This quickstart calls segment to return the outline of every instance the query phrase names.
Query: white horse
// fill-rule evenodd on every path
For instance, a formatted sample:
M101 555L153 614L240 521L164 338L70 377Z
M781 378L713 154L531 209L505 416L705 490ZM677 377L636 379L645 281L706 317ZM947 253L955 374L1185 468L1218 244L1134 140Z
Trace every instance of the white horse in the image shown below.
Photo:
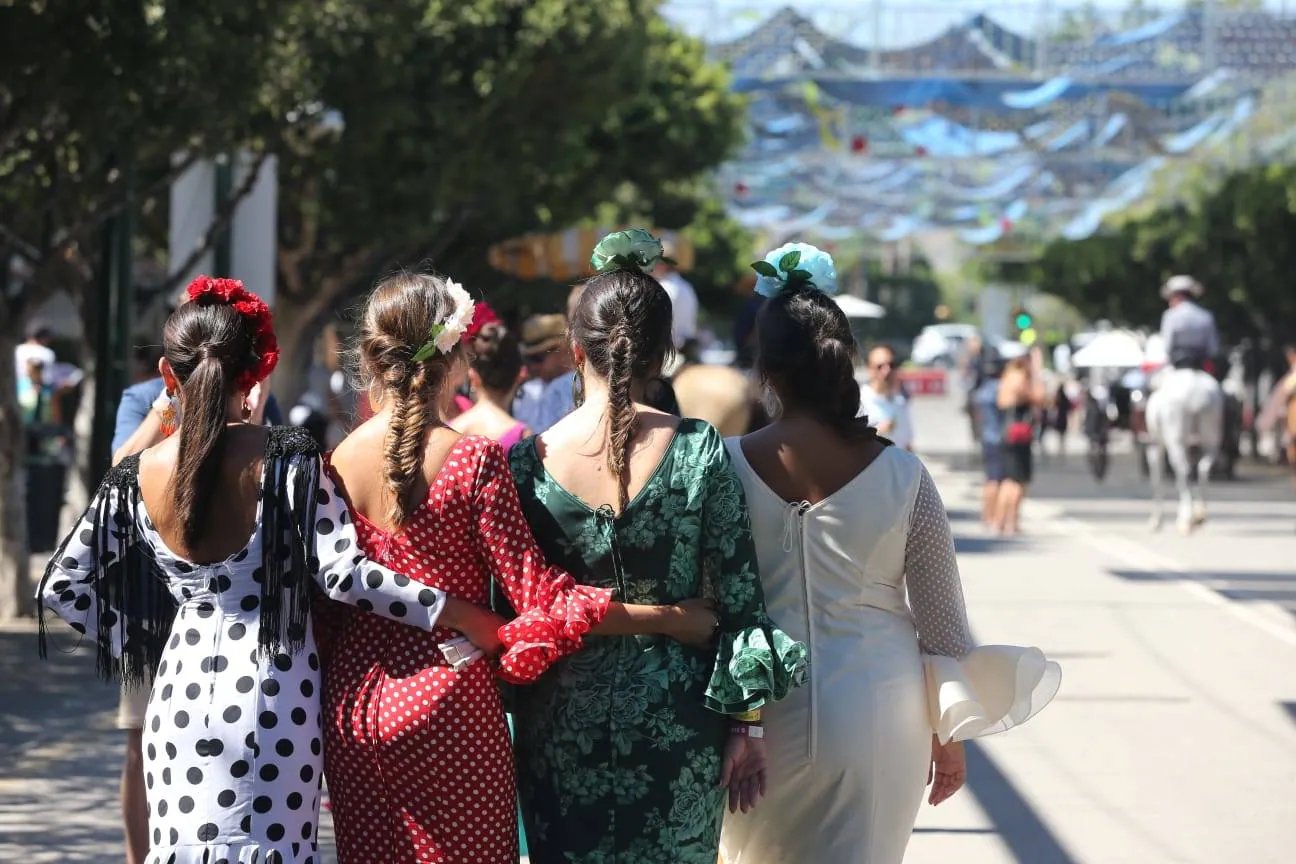
M1169 369L1159 374L1157 385L1149 397L1146 408L1146 419L1149 442L1147 454L1153 497L1152 530L1159 530L1163 522L1163 453L1167 456L1174 474L1179 497L1177 525L1181 533L1189 534L1206 520L1205 489L1209 482L1212 467L1221 449L1224 435L1225 403L1223 391L1215 378L1206 372L1189 369ZM1190 482L1190 448L1195 444L1199 449L1195 487Z

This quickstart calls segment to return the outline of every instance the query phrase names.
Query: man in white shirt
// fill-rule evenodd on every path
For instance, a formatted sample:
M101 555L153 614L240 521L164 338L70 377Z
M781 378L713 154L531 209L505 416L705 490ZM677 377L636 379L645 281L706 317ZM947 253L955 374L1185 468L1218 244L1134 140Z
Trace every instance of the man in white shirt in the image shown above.
M676 351L683 351L689 343L697 338L698 300L694 288L675 268L661 261L656 267L653 274L666 291L672 302L672 333ZM673 249L665 242L663 246L666 257L673 257Z
M574 409L573 390L574 375L567 335L567 319L563 314L534 315L524 323L521 332L520 347L529 380L520 389L513 406L513 416L537 435L545 431Z
M880 345L870 351L867 358L867 382L860 386L861 399L860 416L866 416L879 433L904 449L912 450L914 435L908 400L901 387L894 352L888 346Z
M53 369L56 362L56 354L49 346L54 337L53 331L41 321L33 321L26 330L26 341L16 346L14 352L15 369L18 375L25 375L29 363L33 362L47 370Z

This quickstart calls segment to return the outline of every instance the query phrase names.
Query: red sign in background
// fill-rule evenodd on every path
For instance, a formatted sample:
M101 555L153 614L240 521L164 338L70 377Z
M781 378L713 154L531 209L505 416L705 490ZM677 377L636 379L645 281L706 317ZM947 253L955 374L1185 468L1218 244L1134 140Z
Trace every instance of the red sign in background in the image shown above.
M913 369L911 370L902 370L900 376L910 394L914 396L939 396L946 394L947 384L947 374L945 370L937 369Z

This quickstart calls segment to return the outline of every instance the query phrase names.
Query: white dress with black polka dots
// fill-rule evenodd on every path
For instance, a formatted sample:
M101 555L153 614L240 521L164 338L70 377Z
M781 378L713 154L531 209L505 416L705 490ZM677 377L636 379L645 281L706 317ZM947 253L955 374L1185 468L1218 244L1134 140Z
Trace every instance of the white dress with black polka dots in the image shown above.
M933 733L960 739L1000 731L1025 721L1053 697L1060 672L1035 648L976 646L970 633L949 519L932 478L918 457L898 447L887 447L868 467L818 504L784 501L762 480L745 457L738 438L726 443L747 495L768 613L791 636L810 645L811 683L764 709L769 761L769 793L754 813L728 815L721 840L725 864L765 864L812 861L822 864L901 864L925 789Z
M305 647L293 655L283 652L267 659L258 649L262 514L247 546L221 563L196 565L173 554L153 528L141 502L133 516L179 607L151 693L143 738L151 846L146 864L319 864L316 836L322 770L321 673L312 628L307 627ZM444 607L445 593L419 584L367 559L360 550L346 506L326 472L320 471L314 548L320 563L314 578L330 597L430 631ZM93 639L97 634L89 594L97 589L91 549L77 538L91 536L88 516L76 529L41 600L50 609ZM303 460L318 456L295 456L287 471L289 489Z

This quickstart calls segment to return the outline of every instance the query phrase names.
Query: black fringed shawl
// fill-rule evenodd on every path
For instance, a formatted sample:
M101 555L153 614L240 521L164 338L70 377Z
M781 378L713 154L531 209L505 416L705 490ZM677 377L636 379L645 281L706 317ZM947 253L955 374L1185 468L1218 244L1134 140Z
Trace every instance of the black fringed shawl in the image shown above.
M75 570L83 564L65 556L67 546L75 537L90 549L89 573L81 578L90 592L80 599L99 621L95 669L103 679L141 685L159 665L178 607L169 590L167 578L135 521L140 497L138 456L131 456L109 470L89 508L52 557L39 586L41 597L49 590L71 603L76 596L70 578L56 565ZM271 427L266 446L261 533L262 565L252 576L260 585L258 643L264 655L299 651L305 644L315 573L319 566L313 545L320 463L318 445L309 433L294 427ZM39 649L42 659L48 652L45 611L42 605L39 623ZM113 655L114 633L122 647L120 658ZM289 468L295 461L297 469L289 490ZM86 628L73 621L72 628L84 634Z

